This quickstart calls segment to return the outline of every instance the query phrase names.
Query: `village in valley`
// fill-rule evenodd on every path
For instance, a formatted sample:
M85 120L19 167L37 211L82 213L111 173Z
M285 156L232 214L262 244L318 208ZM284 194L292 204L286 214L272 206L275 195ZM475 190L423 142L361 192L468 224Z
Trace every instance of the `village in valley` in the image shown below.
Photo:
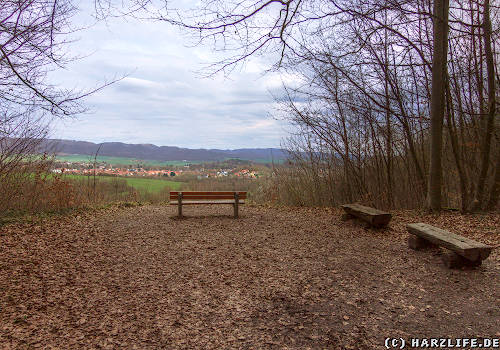
M235 160L231 160L223 162L192 164L186 161L184 165L173 166L169 167L150 166L143 162L139 161L134 165L130 164L129 165L119 164L116 165L105 162L94 163L90 162L55 162L52 172L56 174L89 175L124 177L165 177L188 176L194 176L199 180L206 178L210 178L231 177L255 179L262 175L262 169L262 165L255 165L250 162Z

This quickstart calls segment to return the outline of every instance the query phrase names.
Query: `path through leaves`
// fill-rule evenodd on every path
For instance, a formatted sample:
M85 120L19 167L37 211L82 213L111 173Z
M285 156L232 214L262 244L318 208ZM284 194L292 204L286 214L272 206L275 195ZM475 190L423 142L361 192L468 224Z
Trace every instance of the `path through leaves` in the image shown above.
M45 348L218 349L366 349L383 348L384 337L500 337L500 255L497 249L479 269L448 270L440 263L439 250L420 252L408 250L404 223L425 220L491 244L500 244L500 215L466 216L446 214L441 217L421 217L411 212L396 212L389 230L366 229L357 221L342 222L337 209L282 209L246 206L241 208L241 219L231 219L231 207L190 207L185 209L186 219L175 220L175 208L162 205L108 210L49 220L43 223L5 226L0 229L0 348Z

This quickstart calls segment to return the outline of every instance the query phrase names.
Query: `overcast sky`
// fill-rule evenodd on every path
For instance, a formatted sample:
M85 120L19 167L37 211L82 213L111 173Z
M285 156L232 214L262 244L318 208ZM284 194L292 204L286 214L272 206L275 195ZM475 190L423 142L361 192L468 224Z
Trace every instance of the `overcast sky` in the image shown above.
M118 141L128 143L146 143L193 148L233 148L279 147L281 141L286 135L286 124L271 117L274 102L270 92L280 90L282 78L277 73L262 75L263 70L268 67L256 58L241 70L231 74L229 79L219 76L209 79L200 77L199 70L207 63L214 61L215 57L209 47L188 47L186 38L176 29L165 23L143 22L119 18L95 25L78 34L78 40L67 49L73 55L87 56L68 66L66 70L53 73L51 78L56 83L68 88L92 88L117 76L128 74L124 79L86 99L92 113L79 116L77 120L68 120L56 123L51 137L95 142ZM92 23L90 12L84 10L75 19L79 24L88 25Z

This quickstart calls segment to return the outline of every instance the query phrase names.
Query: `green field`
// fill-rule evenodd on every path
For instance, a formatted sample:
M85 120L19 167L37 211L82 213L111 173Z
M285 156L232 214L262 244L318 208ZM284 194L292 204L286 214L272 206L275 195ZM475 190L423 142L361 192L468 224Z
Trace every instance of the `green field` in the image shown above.
M147 160L133 158L101 156L97 156L96 161L99 163L105 162L105 163L113 165L132 165L136 166L139 164L145 166L155 166L159 167L176 166L183 166L187 164L197 164L202 162L200 161L169 161ZM87 155L57 155L56 160L63 162L79 162L92 163L94 160L93 156Z
M143 178L123 177L117 177L117 178L126 180L127 184L140 192L145 192L156 193L161 191L165 188L168 187L173 190L178 190L183 183L181 182L172 181L160 179ZM68 174L63 176L71 179L82 180L86 180L89 178L84 175L78 175ZM96 178L100 181L110 181L116 177L104 176L97 176ZM90 181L92 181L92 177L90 177Z
M255 163L264 164L273 164L271 163L278 164L283 164L285 163L285 159L276 159L260 158L255 158L257 159L248 160ZM247 159L243 159L241 160L245 160Z

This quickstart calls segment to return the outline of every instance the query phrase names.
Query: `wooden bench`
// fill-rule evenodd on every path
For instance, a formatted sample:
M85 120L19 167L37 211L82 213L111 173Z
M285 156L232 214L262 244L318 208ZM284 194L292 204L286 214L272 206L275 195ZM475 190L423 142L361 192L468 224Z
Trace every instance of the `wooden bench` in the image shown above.
M205 205L224 204L233 205L234 209L234 217L238 219L238 213L239 205L245 204L245 201L247 192L241 191L170 191L170 205L178 205L178 217L182 217L182 205Z
M485 244L457 235L445 230L423 223L407 224L407 229L410 234L408 242L411 249L418 250L432 245L446 248L449 250L442 255L443 261L449 268L458 268L464 266L479 266L490 254L493 248Z
M347 214L345 218L353 217L357 217L368 223L371 226L378 227L382 227L388 224L392 217L390 213L385 212L369 207L364 206L357 204L345 204L341 206Z

